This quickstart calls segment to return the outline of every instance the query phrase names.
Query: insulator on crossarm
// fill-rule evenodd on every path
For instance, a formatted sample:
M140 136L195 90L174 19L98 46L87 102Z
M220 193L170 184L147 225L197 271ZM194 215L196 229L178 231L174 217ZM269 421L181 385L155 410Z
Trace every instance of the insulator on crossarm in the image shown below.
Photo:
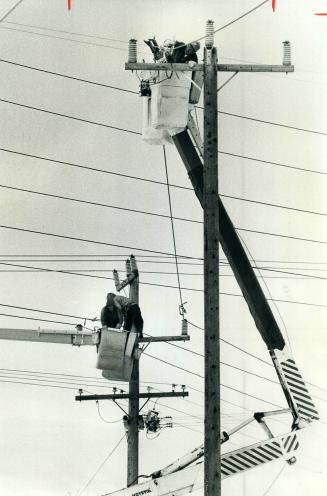
M128 53L128 62L131 63L136 63L137 61L137 40L132 38L132 39L129 40Z
M284 41L283 44L283 65L289 66L290 64L291 66L291 45L290 41Z
M211 49L213 47L214 43L214 21L212 20L208 20L206 23L206 30L205 45L207 49Z
M187 319L182 319L182 336L187 336L188 334L188 323Z

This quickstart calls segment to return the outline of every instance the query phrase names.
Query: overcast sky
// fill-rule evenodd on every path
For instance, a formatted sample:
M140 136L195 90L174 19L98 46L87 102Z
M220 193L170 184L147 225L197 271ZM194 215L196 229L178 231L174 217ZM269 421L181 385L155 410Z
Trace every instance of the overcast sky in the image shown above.
M2 62L9 61L137 92L138 76L124 70L129 37L139 39L139 59L152 60L142 40L155 34L159 43L168 38L189 41L204 36L206 19L214 19L216 29L258 5L259 0L164 0L73 0L70 13L65 0L24 0L0 25L0 181L1 225L63 236L54 237L0 227L0 256L2 263L83 273L21 272L26 268L1 265L1 304L58 313L69 317L0 306L0 328L43 329L72 329L85 318L99 317L107 291L114 291L111 269L124 270L123 258L133 252L138 258L141 284L139 296L147 333L156 335L180 333L179 298L175 266L159 254L174 252L170 219L39 195L32 191L165 215L170 213L166 186L70 166L66 163L166 182L162 147L146 145L138 134L142 124L141 99L136 94L43 73ZM297 465L286 466L267 494L268 489L284 464L279 461L223 482L223 495L261 496L323 494L327 487L326 456L327 389L325 382L327 371L326 225L327 204L326 151L327 18L313 15L327 10L324 0L277 0L274 14L269 3L215 35L220 62L281 64L283 40L291 40L295 74L239 74L219 94L219 110L269 122L265 123L220 113L219 123L219 160L220 194L287 207L298 211L227 198L223 200L236 227L258 265L275 271L262 270L264 291L277 301L272 308L284 334L288 334L296 361L309 386L323 420L302 433ZM98 496L126 485L126 443L125 439L99 471L100 466L124 434L121 409L110 402L101 402L99 413L95 402L76 403L74 397L79 387L95 393L111 392L113 383L105 384L95 367L96 353L93 348L1 341L0 354L1 411L0 494L7 496ZM156 404L162 416L172 415L175 428L163 430L155 440L140 434L140 474L149 474L203 443L203 358L163 343L148 347L146 352L192 372L183 371L143 355L140 364L142 388L148 385L162 391L171 391L171 383L188 385L188 400L167 399ZM182 291L189 321L203 327L202 258L202 211L192 190L171 188L173 216L199 222L175 220L177 253L193 258L180 268ZM226 431L257 411L268 410L285 403L280 386L222 364L222 425ZM270 359L228 266L221 266L221 292L221 304L221 337L264 360ZM273 368L223 342L221 361L276 381ZM184 166L173 146L166 147L170 183L190 187ZM264 438L258 427L252 426L230 441L229 450ZM203 332L190 326L191 341L182 347L203 354ZM94 122L88 123L17 106L14 102ZM0 0L0 19L17 3L12 0ZM274 432L288 432L291 423L285 416L283 424L271 423ZM49 322L16 318L7 315L54 320ZM50 158L67 164L40 160L26 155ZM105 243L101 244L70 240L64 236ZM219 85L231 75L219 73ZM196 113L202 127L202 109ZM152 259L147 249L158 253Z

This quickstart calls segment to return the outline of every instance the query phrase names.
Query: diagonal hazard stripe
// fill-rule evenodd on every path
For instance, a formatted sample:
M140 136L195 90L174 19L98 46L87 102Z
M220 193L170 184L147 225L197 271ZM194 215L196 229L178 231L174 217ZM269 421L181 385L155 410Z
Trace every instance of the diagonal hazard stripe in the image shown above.
M258 462L251 458L250 457L248 458L242 454L238 454L238 458L239 457L245 460L248 463L253 465L251 466L257 466L258 464Z
M229 458L235 461L237 461L237 463L243 466L248 469L251 468L251 464L249 462L247 463L244 462L244 460L240 459L240 454L238 454L237 458L234 456L232 456Z
M272 458L279 458L279 455L276 453L272 452L267 449L268 447L268 445L264 446L264 447L262 446L257 448L264 452Z

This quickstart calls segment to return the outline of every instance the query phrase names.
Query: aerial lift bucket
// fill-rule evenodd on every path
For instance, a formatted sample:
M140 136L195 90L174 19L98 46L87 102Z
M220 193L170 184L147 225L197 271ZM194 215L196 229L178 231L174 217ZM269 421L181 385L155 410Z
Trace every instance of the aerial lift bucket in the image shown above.
M96 367L97 368L102 370L102 374L106 379L129 382L133 367L133 362L135 358L139 358L135 354L135 347L137 340L137 335L135 332L127 331L123 331L107 327L103 327L101 331L101 338L99 346Z

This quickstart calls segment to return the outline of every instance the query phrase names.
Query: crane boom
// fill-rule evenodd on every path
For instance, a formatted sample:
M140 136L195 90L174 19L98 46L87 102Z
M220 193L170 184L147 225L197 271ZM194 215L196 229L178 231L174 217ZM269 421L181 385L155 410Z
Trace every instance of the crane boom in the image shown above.
M294 459L294 455L299 446L297 433L291 431L290 433L263 441L223 454L221 458L221 474L223 479L233 476L237 474L279 459L283 459L292 463ZM203 487L203 461L196 463L196 464L175 472L156 478L149 479L148 481L111 493L106 494L105 496L143 496L147 494L151 494L151 496L180 496L194 491Z

